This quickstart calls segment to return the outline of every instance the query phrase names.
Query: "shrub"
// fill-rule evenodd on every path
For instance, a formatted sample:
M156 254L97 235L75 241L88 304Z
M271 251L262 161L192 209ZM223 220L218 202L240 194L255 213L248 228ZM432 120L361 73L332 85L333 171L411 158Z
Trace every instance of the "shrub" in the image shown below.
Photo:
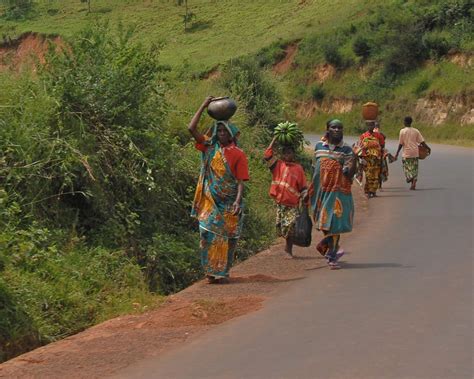
M423 43L422 37L423 35L415 20L411 16L404 19L391 19L386 26L392 31L386 33L383 38L386 46L384 57L384 64L386 73L397 75L411 70L419 66L420 63L426 59L427 55L427 50Z
M311 88L311 96L313 100L318 101L322 101L325 95L325 91L324 90L321 86L317 85L313 85Z
M4 16L7 20L19 20L24 19L31 15L34 7L34 3L33 0L2 0L0 3L3 2L6 6Z
M429 52L430 56L435 59L439 59L440 58L448 53L450 49L455 47L454 43L450 43L447 38L443 35L438 33L431 33L423 35L423 43L425 47Z
M182 230L181 237L167 235L158 233L154 235L151 243L147 246L146 265L146 274L152 291L160 291L166 294L172 293L180 290L201 277L200 259L198 253L198 248L199 236L195 233L191 233L187 230Z
M270 128L275 126L281 117L281 113L282 107L281 98L274 84L267 78L255 59L249 58L243 58L230 61L224 68L221 82L223 87L228 89L234 96L238 98L245 107L248 119L248 124L253 125L260 125Z
M414 94L418 96L419 96L424 92L430 87L431 83L429 80L425 79L423 79L417 84L414 90Z
M283 59L286 56L285 45L279 42L275 42L264 48L259 51L255 56L257 62L260 67L267 67L275 64Z
M342 56L337 46L330 42L325 44L322 46L324 57L326 61L327 62L337 68L343 68L344 66L344 61Z
M366 59L371 55L371 47L367 39L361 36L358 36L354 41L352 47L353 50L356 55L357 56Z

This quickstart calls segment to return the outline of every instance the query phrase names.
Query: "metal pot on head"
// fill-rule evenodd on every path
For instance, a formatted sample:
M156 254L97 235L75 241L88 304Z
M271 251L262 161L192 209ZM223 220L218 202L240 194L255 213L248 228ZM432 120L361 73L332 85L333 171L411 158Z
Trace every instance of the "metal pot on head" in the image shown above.
M209 116L216 120L229 120L235 113L237 109L237 105L235 101L228 97L220 97L213 99L211 103L207 106L207 112Z

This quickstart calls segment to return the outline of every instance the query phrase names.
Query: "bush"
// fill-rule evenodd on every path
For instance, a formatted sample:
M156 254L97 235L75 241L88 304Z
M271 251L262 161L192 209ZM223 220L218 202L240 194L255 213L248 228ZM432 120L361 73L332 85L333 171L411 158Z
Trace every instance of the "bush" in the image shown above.
M189 254L196 244L175 236L176 231L190 228L189 210L192 194L189 189L196 176L174 139L166 134L163 126L167 109L162 88L157 50L152 47L148 49L131 42L132 35L124 28L115 33L106 26L98 25L84 32L59 54L51 52L43 69L36 77L20 76L0 76L4 90L0 96L5 107L0 108L0 259L3 269L2 295L10 310L0 331L4 345L12 346L4 356L8 357L41 344L67 336L103 319L124 312L132 311L134 302L150 301L143 271L157 292L168 292L188 284L195 276L183 274L178 267L190 267L196 259ZM170 247L180 248L176 265L164 265L163 270L178 270L172 275L153 278L154 250L149 258L147 248L155 245L153 235L164 236L168 247L160 250L162 255ZM10 333L11 324L18 325L18 332Z
M337 46L330 42L325 44L322 46L324 57L327 63L331 64L337 68L343 68L344 66L344 61L342 56Z
M271 66L277 63L283 59L286 56L285 45L279 42L276 42L260 50L255 56L256 61L260 67L266 67Z
M34 8L34 4L33 0L3 0L3 2L6 6L4 16L7 20L19 20L28 18L31 14Z
M352 47L353 50L356 55L356 56L360 57L365 60L366 59L371 55L371 47L367 39L363 37L359 36L354 40Z
M200 259L198 254L199 246L198 247L199 238L198 234L183 230L181 234L183 237L166 235L158 233L154 235L151 243L147 246L146 265L146 274L152 291L160 291L166 294L176 292L184 288L201 277Z
M322 101L325 95L325 91L324 90L321 86L317 85L313 85L311 88L311 96L313 100L318 101Z
M455 47L455 45L449 42L447 38L443 35L438 33L431 33L423 35L423 43L425 47L429 52L430 56L435 59L438 59L444 56L448 53L450 49Z
M419 96L424 92L430 87L431 83L429 80L425 79L422 79L417 85L414 90L414 94L418 96Z
M281 118L282 110L282 105L281 98L274 84L267 78L255 59L249 58L242 58L231 61L224 67L223 76L221 80L222 86L230 91L244 105L247 115L249 125L260 125L269 128L275 127Z
M422 32L416 22L411 16L404 19L392 19L387 23L387 27L392 31L386 33L383 37L386 48L384 55L383 53L385 70L386 73L398 75L414 69L420 65L427 57L427 50L423 43L422 36Z

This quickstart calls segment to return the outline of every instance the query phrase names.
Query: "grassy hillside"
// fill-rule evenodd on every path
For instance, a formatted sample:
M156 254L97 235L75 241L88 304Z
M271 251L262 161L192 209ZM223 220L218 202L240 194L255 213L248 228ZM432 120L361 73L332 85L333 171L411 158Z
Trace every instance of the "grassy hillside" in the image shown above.
M351 132L358 131L360 105L367 100L379 101L384 111L381 116L389 135L395 135L401 117L406 113L413 113L430 137L442 140L449 136L451 140L472 138L471 127L459 129L454 128L469 115L474 91L474 74L472 67L473 38L472 5L466 0L433 1L395 0L390 1L334 0L267 0L263 1L203 0L188 0L188 12L193 15L185 31L183 20L186 8L176 0L91 0L91 13L82 1L37 0L29 11L18 17L8 17L5 7L0 30L0 34L13 38L29 31L72 37L83 28L100 20L107 20L113 25L120 23L135 28L134 38L149 46L156 45L160 50L160 63L170 67L173 80L194 87L203 87L202 83L193 79L205 77L207 73L233 59L243 56L255 56L262 68L268 69L285 56L284 48L290 43L296 43L298 49L288 71L275 79L288 105L286 117L296 117L309 130L321 130L325 117L337 115L351 122ZM315 79L315 71L322 65L329 65L335 72L323 80ZM176 101L175 106L183 112L191 112L193 101ZM438 99L427 103L422 111L418 99ZM348 100L353 104L340 110L337 104ZM312 106L316 109L310 112L299 109ZM429 127L434 124L441 126L435 129Z
M186 62L195 70L207 70L237 56L253 53L275 41L286 41L303 37L308 30L329 30L363 16L367 9L378 4L384 4L383 0L220 0L188 0L189 10L197 16L191 21L190 29L185 32L183 23L184 7L176 5L176 0L91 0L92 10L88 15L86 5L78 0L63 1L57 0L39 0L34 8L21 20L2 20L0 26L0 35L6 34L13 37L29 31L70 36L75 34L90 22L99 19L106 19L113 23L121 22L136 26L136 37L148 44L163 44L162 53L162 62L174 66L181 66Z

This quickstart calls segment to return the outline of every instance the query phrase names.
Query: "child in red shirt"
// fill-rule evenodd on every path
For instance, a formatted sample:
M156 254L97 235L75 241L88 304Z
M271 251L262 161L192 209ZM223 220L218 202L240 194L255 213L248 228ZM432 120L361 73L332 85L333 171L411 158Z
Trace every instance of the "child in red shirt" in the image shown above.
M275 200L277 209L276 224L278 234L286 239L286 244L285 251L291 259L293 256L292 250L293 246L292 238L294 231L295 222L300 213L299 206L301 199L307 198L307 186L306 179L303 168L300 164L294 162L295 158L295 149L291 146L283 146L282 151L281 160L274 156L273 148L276 138L274 138L264 154L264 158L268 166L272 173L272 181L269 193L271 197Z

